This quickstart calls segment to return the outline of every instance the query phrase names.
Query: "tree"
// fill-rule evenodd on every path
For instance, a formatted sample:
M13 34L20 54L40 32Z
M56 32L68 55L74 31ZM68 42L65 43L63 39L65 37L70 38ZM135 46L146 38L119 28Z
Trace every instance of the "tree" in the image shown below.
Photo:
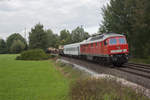
M128 42L129 44L130 52L134 57L145 58L149 56L150 56L150 48L149 46L150 42L149 38L150 36L149 31L150 33L150 15L149 11L150 7L150 1L148 0L111 0L109 5L108 5L102 9L103 13L103 21L99 30L101 32L111 32L122 33L126 33L127 35Z
M103 20L101 25L100 32L102 31L109 32L124 33L128 33L126 34L131 33L132 35L132 25L134 22L133 18L135 7L135 0L110 0L110 4L109 4L105 7L102 8Z
M137 27L135 22L143 19L144 18L139 19L141 18L136 19L139 14L135 13L137 12L135 11L140 9L140 11L137 11L141 13L144 11L141 12L141 6L139 9L137 6L137 1L140 1L139 3L141 4L141 1L140 0L110 0L110 4L109 4L105 7L102 9L103 13L103 21L100 27L99 31L102 32L107 32L122 33L126 33L129 45L130 51L131 54L135 56L142 55L143 55L141 51L142 51L142 45L143 43L139 40L141 39L138 33L136 30L140 29L140 26ZM141 35L145 36L142 34L141 34ZM141 47L138 46L140 45ZM145 1L147 0L143 0ZM141 55L140 53L141 52Z
M55 33L53 39L54 37L54 43L52 47L57 48L58 48L60 44L59 38L60 37L56 34Z
M10 48L11 53L19 53L25 49L25 44L20 40L14 40Z
M48 47L53 47L53 46L55 42L53 31L51 29L47 29L49 30L46 30L46 32L48 40Z
M48 47L51 47L58 48L59 44L59 39L58 35L54 34L52 30L51 29L47 29L49 30L46 30L47 37L48 41L47 39L48 43Z
M71 35L69 31L65 29L61 31L60 34L60 43L61 45L65 45L71 43Z
M136 0L136 8L134 12L135 12L134 15L134 19L135 21L133 25L131 26L133 26L134 38L133 44L134 46L134 52L135 50L134 55L137 57L146 57L150 56L150 48L149 43L150 45L150 38L149 40L150 34L149 35L150 29L150 15L149 11L150 7L150 1L148 0Z
M5 41L2 39L0 39L0 54L4 54L7 53L7 47Z
M29 34L29 48L33 49L37 48L45 50L48 48L49 43L48 39L47 34L44 30L43 28L43 24L42 26L39 22L39 24L36 24L34 28L32 28L30 33Z
M90 37L90 36L87 32L86 33L82 27L78 27L72 31L71 36L72 43L80 42Z
M25 50L27 48L27 44L25 39L18 33L15 33L11 35L7 38L7 46L10 53L11 50L10 49L14 41L19 40L23 43L24 43L25 47Z

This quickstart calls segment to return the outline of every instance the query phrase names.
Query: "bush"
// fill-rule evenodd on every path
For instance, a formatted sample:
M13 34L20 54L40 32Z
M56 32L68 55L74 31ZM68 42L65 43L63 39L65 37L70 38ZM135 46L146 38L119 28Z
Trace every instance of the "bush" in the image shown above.
M10 48L11 53L19 53L25 49L25 44L20 40L14 40Z
M53 58L57 57L57 55L51 54L47 54L48 58Z
M129 88L121 85L122 84L117 83L116 80L104 79L98 79L92 78L94 79L83 79L85 80L81 79L77 80L76 82L72 84L70 90L70 94L71 100L150 100L148 99L141 94L136 93L136 92Z
M22 52L20 56L16 57L17 60L44 60L48 59L48 57L45 52L41 49L35 49L33 50L29 50Z

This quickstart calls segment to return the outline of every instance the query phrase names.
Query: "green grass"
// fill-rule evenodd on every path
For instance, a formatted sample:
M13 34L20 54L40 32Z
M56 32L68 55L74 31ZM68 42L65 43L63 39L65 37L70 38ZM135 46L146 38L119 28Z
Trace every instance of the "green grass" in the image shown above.
M89 77L89 74L85 73L85 72L75 68L73 68L73 66L69 64L65 64L61 62L58 62L57 65L58 66L62 69L64 74L66 75L64 76L68 76L66 77L70 79L69 80L73 82L80 78L80 79Z
M131 58L130 60L129 58L129 62L140 63L146 64L150 64L150 58L146 59L135 58Z
M68 65L61 63L57 63L57 64L53 61L52 60L40 61L23 61L15 60L15 59L17 55L0 55L0 100L68 100L72 97L70 93L74 93L78 95L78 94L82 92L83 96L87 93L90 93L88 96L92 97L92 93L96 93L97 94L98 89L100 90L100 94L97 95L102 95L103 98L99 100L149 100L147 99L141 99L146 97L141 96L137 96L134 91L129 89L129 88L122 86L117 83L101 81L103 84L98 83L98 84L93 85L93 81L89 82L92 84L87 85L83 85L84 82L82 82L82 77L86 78L90 76L88 75L83 72L76 69L70 65ZM75 90L72 89L72 88L78 79L82 86L78 86L74 88ZM111 99L109 98L114 98L112 97L117 97L120 99ZM79 98L77 99L71 99L74 100L82 100ZM93 91L93 87L97 90ZM57 69L60 67L61 71ZM85 91L80 91L83 89ZM93 92L91 93L91 88ZM94 82L98 82L97 80Z
M65 78L64 77L59 71L58 72L54 66L54 65L53 61L48 61L50 60L44 61L19 61L15 60L16 55L0 55L0 100L67 100L68 98L69 84L69 80Z
M90 78L86 79L81 79L77 80L73 85L72 83L72 87L70 91L70 95L72 98L72 100L150 100L141 93L136 93L135 91L128 87L124 86L116 81L115 79L101 79L93 78Z

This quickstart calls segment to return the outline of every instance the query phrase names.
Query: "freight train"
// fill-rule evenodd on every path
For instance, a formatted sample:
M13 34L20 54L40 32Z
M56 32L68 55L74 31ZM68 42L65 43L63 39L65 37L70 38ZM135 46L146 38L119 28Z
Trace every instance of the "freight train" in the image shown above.
M115 66L121 66L128 61L128 56L129 52L128 45L125 35L118 34L114 33L110 33L108 34L104 34L88 38L88 39L83 41L79 43L70 44L68 45L64 45L64 47L61 53L61 55L75 57L83 59L87 59L98 62L104 64L113 64Z

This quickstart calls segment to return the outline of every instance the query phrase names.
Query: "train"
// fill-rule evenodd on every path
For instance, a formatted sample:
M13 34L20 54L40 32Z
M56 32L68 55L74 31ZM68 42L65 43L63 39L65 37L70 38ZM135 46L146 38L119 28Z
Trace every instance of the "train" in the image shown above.
M65 45L61 51L61 55L66 56L74 57L84 59L86 59L98 62L105 65L110 65L118 66L118 67L123 65L124 64L128 62L128 58L129 50L127 40L125 35L114 33L105 34L107 33L91 37L86 40L82 41L83 42L76 43Z

